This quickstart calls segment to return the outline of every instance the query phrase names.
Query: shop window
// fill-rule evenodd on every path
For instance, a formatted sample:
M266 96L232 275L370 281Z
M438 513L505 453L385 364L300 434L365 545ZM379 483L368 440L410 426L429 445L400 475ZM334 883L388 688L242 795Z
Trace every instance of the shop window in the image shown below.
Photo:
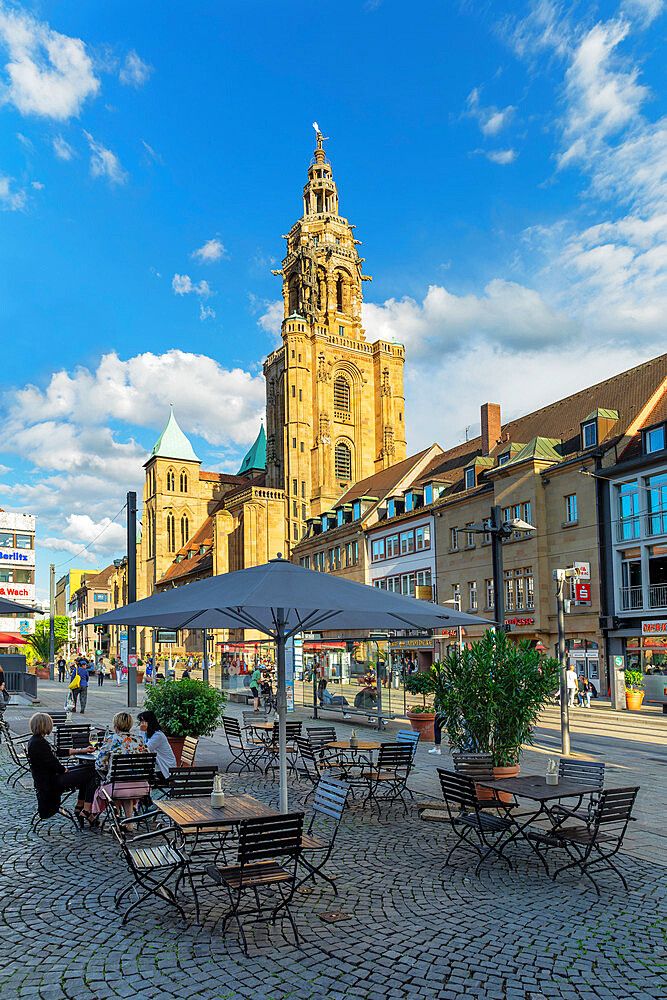
M621 579L620 606L622 611L629 611L641 609L643 605L642 572L641 567L641 550L636 548L622 550L618 553L620 557Z

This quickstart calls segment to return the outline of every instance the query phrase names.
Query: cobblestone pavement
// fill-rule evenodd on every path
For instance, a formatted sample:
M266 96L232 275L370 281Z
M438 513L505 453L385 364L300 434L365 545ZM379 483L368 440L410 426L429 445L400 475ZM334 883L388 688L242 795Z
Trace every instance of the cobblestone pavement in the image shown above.
M3 780L4 806L0 819L2 842L2 931L0 935L0 990L3 1000L88 1000L182 998L193 1000L307 998L412 998L514 1000L627 1000L665 997L665 871L627 854L621 861L631 889L627 895L614 875L604 876L601 900L574 875L553 884L522 849L513 851L514 871L491 864L475 877L463 853L446 869L443 861L453 841L447 824L423 824L412 810L406 819L398 809L380 821L358 806L347 812L330 870L339 883L339 898L320 880L309 894L296 894L294 912L303 942L301 951L282 937L278 925L268 932L262 924L250 929L250 958L244 956L235 933L220 934L221 899L215 890L202 896L202 925L196 925L191 897L184 895L187 922L159 901L143 908L121 929L113 904L113 889L126 883L127 874L109 833L77 832L60 818L42 823L32 835L26 830L35 805L31 787L10 791ZM228 791L247 791L275 806L278 790L273 780L229 773ZM227 755L210 740L201 755L226 766ZM322 921L321 914L340 908L349 918L333 925ZM291 807L300 808L306 788L294 785Z

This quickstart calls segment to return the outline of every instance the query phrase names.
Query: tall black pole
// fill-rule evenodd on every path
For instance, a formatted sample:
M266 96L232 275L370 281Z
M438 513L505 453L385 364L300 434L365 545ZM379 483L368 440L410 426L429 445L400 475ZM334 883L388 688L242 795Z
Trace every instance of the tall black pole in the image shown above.
M493 578L494 588L494 616L497 627L503 629L505 625L505 617L503 567L503 551L501 510L500 506L493 506L491 510L490 529L492 548Z
M55 564L50 564L50 610L49 633L49 676L50 680L54 681L55 639Z
M203 655L203 681L208 684L209 680L209 672L208 649L208 629L204 628L203 631L203 644L204 648Z
M276 698L279 729L279 768L280 790L280 813L287 813L288 807L287 772L286 749L286 708L285 649L286 645L285 632L285 608L277 608L276 646L277 678L277 689Z
M556 579L557 591L558 654L560 671L560 708L562 751L563 755L569 756L571 752L569 720L569 707L566 671L567 667L565 639L564 612L564 597L563 593L565 580L562 570L556 570L553 575Z
M130 491L127 495L127 568L128 604L134 603L136 599L136 526L137 499L136 492ZM136 626L128 626L128 708L137 708Z

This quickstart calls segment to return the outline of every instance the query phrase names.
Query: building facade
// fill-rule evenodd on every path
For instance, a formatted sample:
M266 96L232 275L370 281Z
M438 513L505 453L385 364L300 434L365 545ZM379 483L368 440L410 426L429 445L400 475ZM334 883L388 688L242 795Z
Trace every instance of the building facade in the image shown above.
M403 389L404 347L381 341L367 343L361 323L362 283L370 278L361 273L364 259L359 256L353 225L339 215L337 190L319 131L316 148L303 194L303 214L286 235L287 246L282 268L274 273L282 276L284 308L281 347L270 355L264 365L267 388L267 447L266 486L285 491L286 544L292 544L303 536L308 518L329 510L350 485L402 460L406 455L405 415Z
M10 513L0 509L0 596L24 605L32 606L35 602L35 547L36 519L34 515L23 513ZM9 615L0 617L0 630L3 640L2 645L5 652L20 652L20 642L15 647L11 641L13 637L19 640L24 636L33 634L35 630L35 617L26 615L20 616Z

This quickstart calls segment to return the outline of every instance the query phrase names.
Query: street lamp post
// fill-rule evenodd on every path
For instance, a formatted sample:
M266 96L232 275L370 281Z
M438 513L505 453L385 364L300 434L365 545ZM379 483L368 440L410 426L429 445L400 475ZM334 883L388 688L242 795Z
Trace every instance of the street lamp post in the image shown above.
M495 505L491 507L490 517L487 522L475 523L466 526L464 530L479 534L487 534L491 535L492 555L492 564L494 591L494 618L497 628L504 629L505 625L505 613L503 583L503 541L511 536L514 531L530 532L536 530L534 526L520 519L516 518L503 522L500 506Z
M566 658L564 614L565 610L563 589L567 579L577 579L579 575L579 570L574 568L553 570L553 578L556 583L558 638L558 654L560 669L560 707L562 752L564 756L569 756L571 752L568 697L566 671L567 667Z

